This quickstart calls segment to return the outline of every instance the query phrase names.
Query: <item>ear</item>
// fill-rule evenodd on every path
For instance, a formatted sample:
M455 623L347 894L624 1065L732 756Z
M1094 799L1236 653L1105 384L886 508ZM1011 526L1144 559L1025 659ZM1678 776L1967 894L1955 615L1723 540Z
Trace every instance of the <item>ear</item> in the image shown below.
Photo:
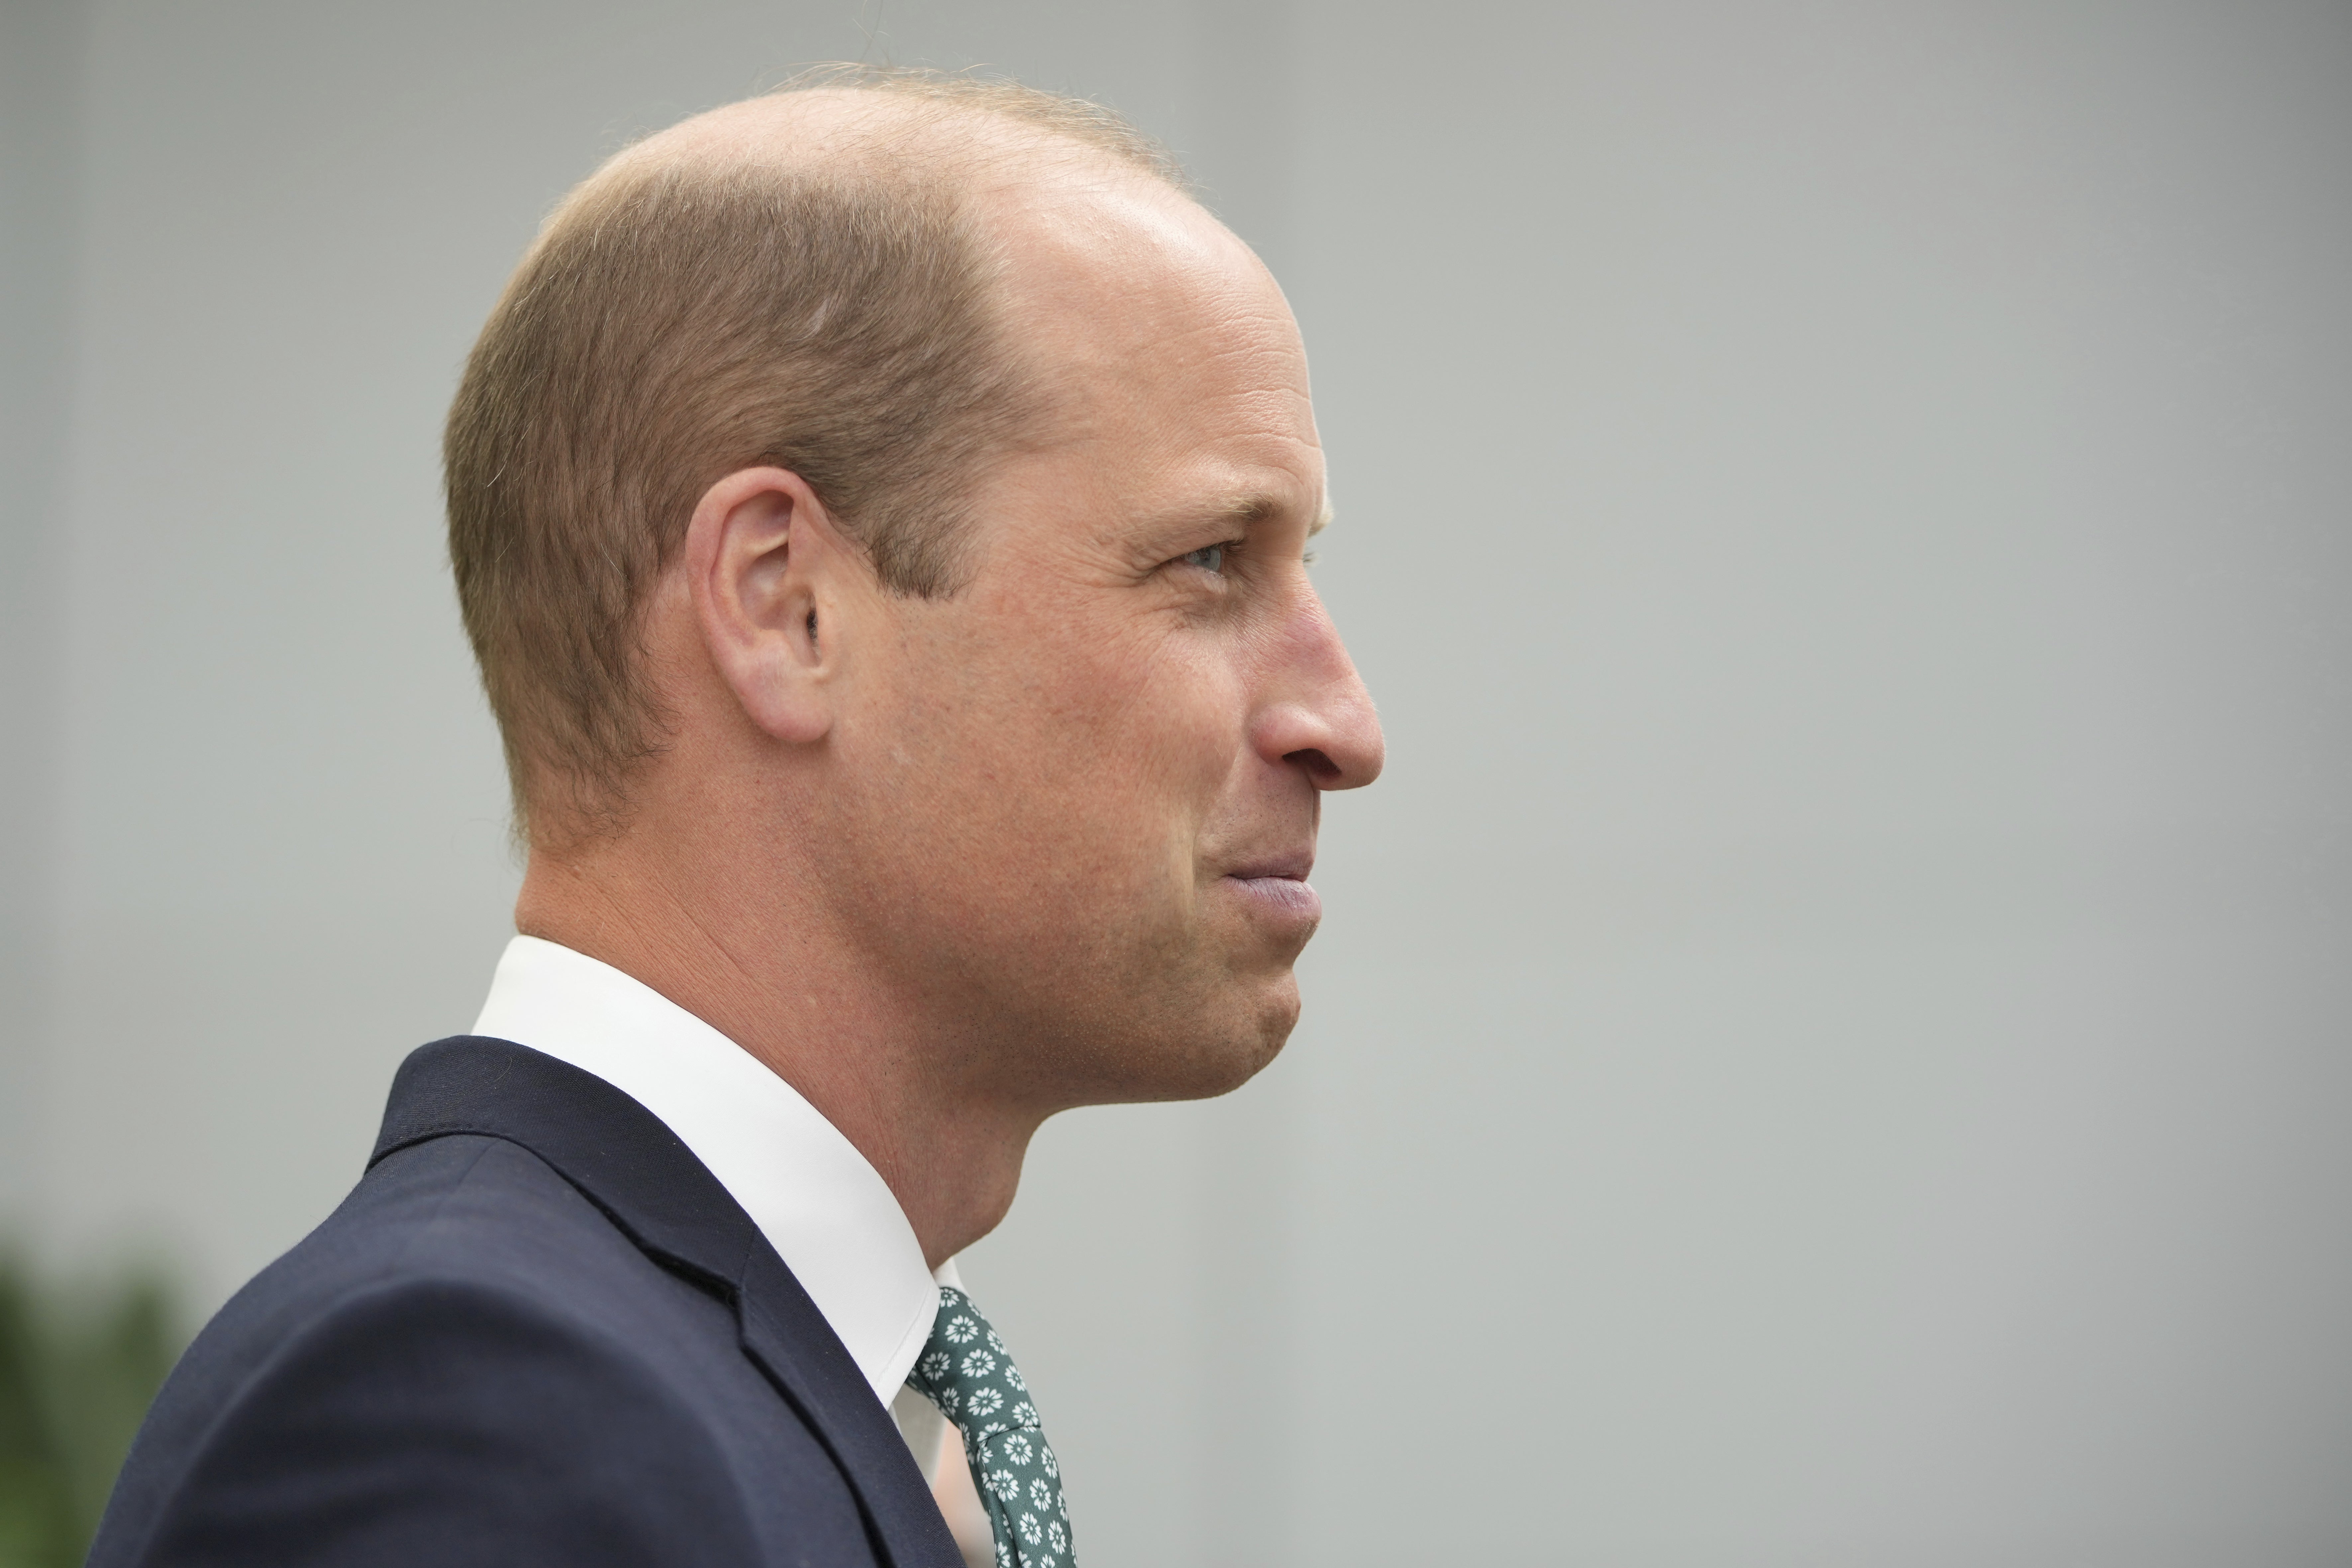
M864 555L840 535L812 489L797 475L779 468L751 468L727 475L703 494L690 520L682 559L700 633L714 664L755 727L781 742L809 743L822 739L832 729L841 650L841 611L851 575L866 570Z

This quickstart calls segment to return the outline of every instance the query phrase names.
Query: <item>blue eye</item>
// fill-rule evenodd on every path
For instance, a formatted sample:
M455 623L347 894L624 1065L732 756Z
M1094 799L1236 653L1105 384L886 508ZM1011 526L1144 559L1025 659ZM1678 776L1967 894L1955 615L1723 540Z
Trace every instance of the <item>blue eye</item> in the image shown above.
M1221 544L1204 547L1189 552L1180 558L1182 562L1213 572L1221 571L1226 546Z

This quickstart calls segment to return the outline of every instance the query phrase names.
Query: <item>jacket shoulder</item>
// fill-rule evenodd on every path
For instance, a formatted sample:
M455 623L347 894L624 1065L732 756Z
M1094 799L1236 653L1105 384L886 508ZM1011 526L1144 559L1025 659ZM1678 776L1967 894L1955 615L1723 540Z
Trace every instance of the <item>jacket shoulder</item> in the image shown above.
M354 1291L314 1317L204 1416L201 1431L145 1498L121 1496L91 1557L93 1564L656 1563L746 1564L761 1561L726 1458L707 1424L638 1356L538 1301L478 1281L406 1277Z
M98 1568L168 1564L750 1564L776 1560L778 1547L845 1563L872 1558L854 1500L816 1439L741 1356L730 1304L655 1263L575 1188L527 1150L492 1136L450 1136L420 1144L381 1161L331 1218L233 1300L183 1358L134 1448L90 1561ZM797 1505L782 1511L749 1485L764 1477Z

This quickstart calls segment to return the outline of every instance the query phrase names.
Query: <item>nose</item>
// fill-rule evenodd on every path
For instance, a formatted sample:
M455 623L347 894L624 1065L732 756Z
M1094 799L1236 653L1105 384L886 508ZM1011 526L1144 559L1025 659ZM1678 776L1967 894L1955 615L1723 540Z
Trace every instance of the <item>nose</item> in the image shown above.
M1251 737L1255 748L1265 759L1299 768L1318 790L1355 789L1374 781L1384 765L1384 740L1375 707L1334 625L1318 598L1309 590L1301 596L1276 644L1276 659L1267 685L1268 697L1253 720Z

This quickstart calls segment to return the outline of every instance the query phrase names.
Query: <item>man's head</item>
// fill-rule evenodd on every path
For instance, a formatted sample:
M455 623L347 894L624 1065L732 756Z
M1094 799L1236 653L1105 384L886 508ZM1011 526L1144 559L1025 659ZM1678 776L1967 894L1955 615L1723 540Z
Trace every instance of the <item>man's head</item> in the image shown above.
M673 903L739 967L758 968L769 941L828 955L811 1005L886 994L900 1017L929 1019L932 1071L1031 1108L1222 1092L1270 1059L1296 1018L1291 967L1318 915L1307 884L1320 789L1367 783L1381 766L1377 720L1304 573L1304 542L1324 517L1323 474L1297 336L1278 290L1249 251L1178 189L1163 159L1096 110L1013 89L890 76L752 100L689 121L623 153L558 210L485 330L450 421L452 558L538 862L655 857Z
M1098 109L1004 84L919 73L830 72L807 78L814 89L728 106L641 142L614 158L558 206L507 287L476 348L448 421L446 459L452 553L462 606L508 751L519 823L535 842L611 830L625 818L631 774L663 745L664 721L635 643L646 593L680 546L695 500L720 475L763 462L799 473L821 492L894 591L933 597L957 585L970 481L1035 423L1036 410L1002 323L1001 255L971 201L974 176L1043 138L1167 180L1173 172L1151 145Z

